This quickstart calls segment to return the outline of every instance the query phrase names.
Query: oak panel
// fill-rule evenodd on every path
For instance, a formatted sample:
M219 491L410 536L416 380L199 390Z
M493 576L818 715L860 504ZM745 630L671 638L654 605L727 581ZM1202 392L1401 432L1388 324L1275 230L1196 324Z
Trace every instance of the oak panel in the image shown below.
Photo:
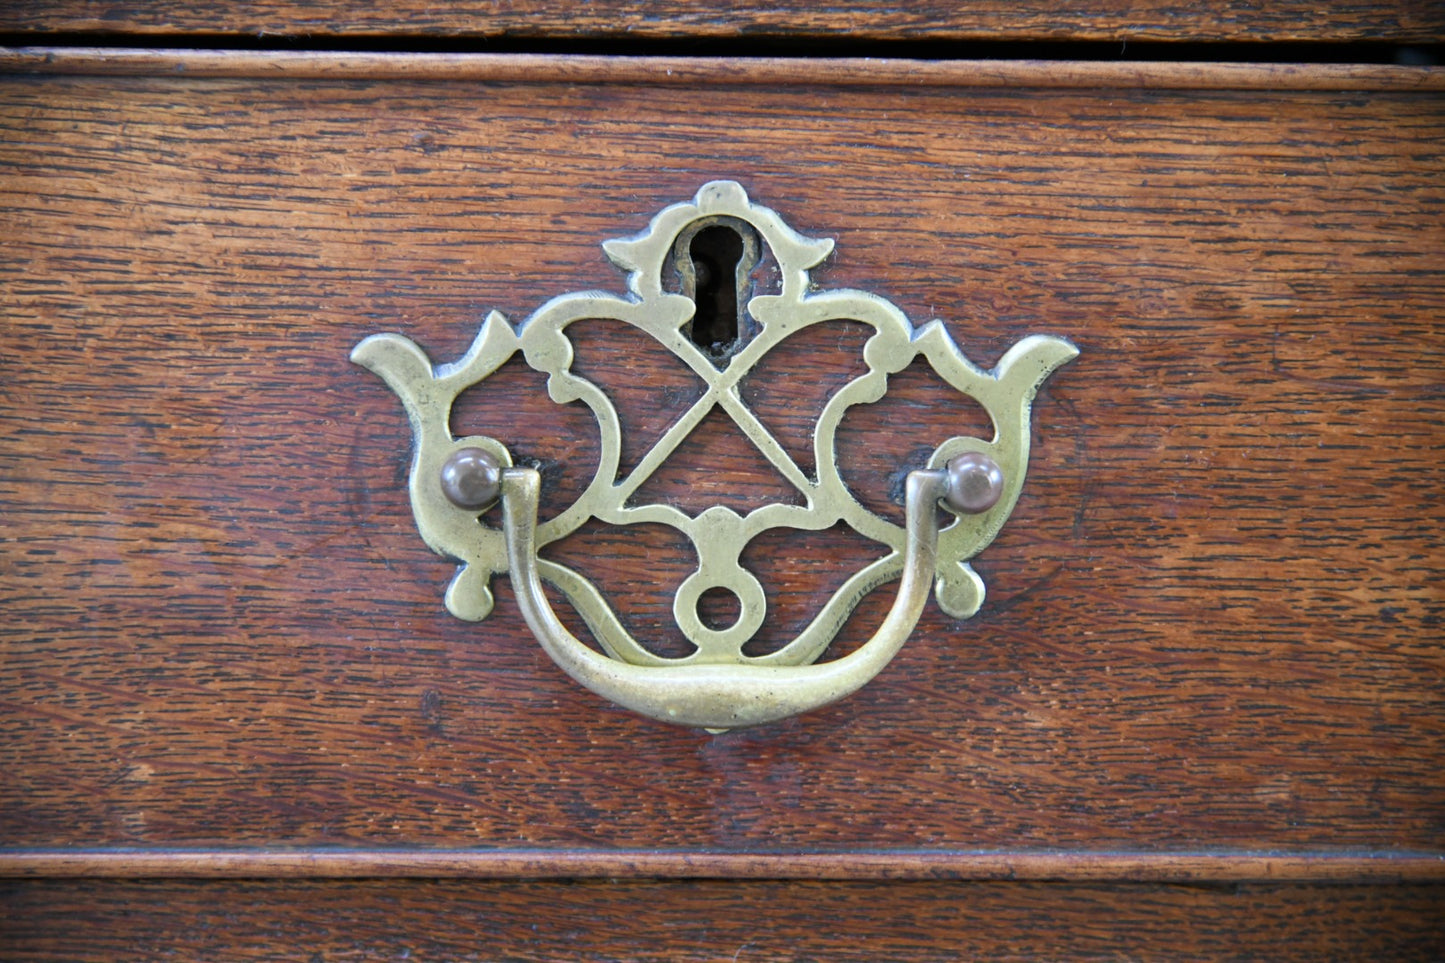
M532 0L484 6L426 0L389 0L384 4L319 2L299 0L236 0L202 6L171 0L152 0L120 6L101 0L11 0L0 15L0 29L48 38L71 31L134 36L242 36L268 39L390 38L541 39L685 39L728 38L744 52L750 38L837 38L853 40L1349 41L1353 40L1438 41L1445 36L1445 15L1429 0L1310 3L1299 0L1262 4L1235 2L1183 5L1153 0L1094 0L1066 5L1035 0L1013 3L1002 0L910 0L906 3L879 4L852 0L823 4L753 0L700 4L681 1L595 0L585 3Z
M510 883L372 880L339 882L229 881L224 883L55 881L0 884L0 935L10 960L253 959L644 960L752 961L791 960L1122 959L1435 960L1445 951L1445 887L1267 886L1215 887L977 883L849 883L681 881Z
M652 85L9 76L0 87L0 312L0 590L7 616L0 628L0 839L10 846L316 845L845 850L863 848L1440 849L1445 762L1441 570L1445 177L1440 96L1408 93L713 87L699 104ZM478 626L452 620L439 601L452 567L420 544L403 495L409 437L398 405L378 381L345 360L354 342L382 329L405 332L443 361L459 355L489 308L518 319L555 293L623 285L597 247L718 176L735 177L802 231L839 240L817 281L886 295L918 321L941 316L974 359L989 365L1024 333L1060 333L1083 351L1040 395L1030 479L1013 521L977 564L992 593L979 617L956 624L931 605L898 661L854 699L778 726L714 737L637 719L572 686L530 640L503 581L494 617ZM851 483L882 506L934 415L893 401L852 412L842 441ZM515 418L516 441L566 481L591 463L585 422L533 398ZM640 597L621 601L642 630L666 614L666 596L647 594L666 542L641 552L626 532L579 549ZM780 574L781 610L818 604L816 583ZM829 564L857 546L809 546Z
M1369 63L1323 63L968 59L959 51L944 59L923 59L920 47L898 47L898 57L668 56L604 56L569 53L430 53L335 51L330 50L158 49L69 45L0 48L0 71L99 76L161 76L182 71L189 77L248 79L261 76L295 79L443 81L452 82L621 84L710 89L716 85L777 87L785 85L946 87L1123 88L1226 90L1242 89L1392 91L1445 89L1445 68Z

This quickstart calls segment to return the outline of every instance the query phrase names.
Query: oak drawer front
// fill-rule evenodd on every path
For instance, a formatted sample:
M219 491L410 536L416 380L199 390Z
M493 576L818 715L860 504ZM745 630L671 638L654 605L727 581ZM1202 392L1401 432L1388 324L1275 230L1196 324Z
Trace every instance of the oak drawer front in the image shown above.
M4 675L0 841L13 848L374 848L532 854L571 853L817 854L833 859L963 860L973 852L1399 854L1428 862L1441 848L1445 737L1441 732L1442 329L1445 317L1445 112L1438 92L711 85L705 110L665 83L491 82L385 78L12 75L3 79L0 202L7 244L3 344ZM534 645L501 579L496 613L476 626L450 618L439 599L452 568L419 543L404 496L408 432L393 398L346 356L363 335L395 329L446 359L461 354L488 309L518 321L554 293L623 287L598 247L715 177L732 177L803 232L838 239L816 282L883 293L918 322L940 316L970 355L989 365L1016 339L1039 330L1071 338L1083 354L1040 393L1029 483L1011 523L977 562L991 593L977 618L954 623L931 604L903 655L857 697L785 723L716 737L638 719L573 686ZM595 453L591 422L547 401L540 376L518 368L506 409L481 392L468 417L508 420L560 469L556 499ZM859 410L847 427L850 482L887 507L890 475L945 418L898 406ZM645 581L665 543L634 551L602 531L574 549L622 589ZM775 374L843 361L808 343ZM770 559L797 550L825 560L849 547L776 545ZM905 398L935 398L925 377L899 376ZM642 597L633 613L645 629L666 605ZM599 339L598 365L627 349ZM805 619L805 591L780 618Z
M709 41L743 42L757 55L793 41L803 53L828 44L891 41L909 56L961 56L957 41L1100 43L1138 51L1142 42L1271 42L1438 43L1445 34L1445 13L1425 0L1324 2L1284 0L1268 5L1216 4L1179 5L1162 0L1105 1L1069 7L1033 0L1008 4L919 0L887 5L851 0L821 6L797 0L771 3L597 0L583 4L536 0L487 5L425 0L307 4L276 0L237 0L204 6L161 0L121 7L91 0L16 0L0 12L0 31L36 44L80 36L127 39L133 47L192 37L197 46L240 37L275 45L280 40L316 45L335 40L426 43L438 40L544 44L561 40L581 44L606 40L618 42L689 40L694 54Z
M794 961L799 960L1116 959L1433 960L1443 948L1438 923L1445 900L1445 886L1249 885L1238 887L915 881L863 882L678 880L579 881L416 880L407 882L369 880L193 880L0 882L0 929L12 954L34 960L105 960L165 957L241 960L286 958L356 960L396 957L417 959Z

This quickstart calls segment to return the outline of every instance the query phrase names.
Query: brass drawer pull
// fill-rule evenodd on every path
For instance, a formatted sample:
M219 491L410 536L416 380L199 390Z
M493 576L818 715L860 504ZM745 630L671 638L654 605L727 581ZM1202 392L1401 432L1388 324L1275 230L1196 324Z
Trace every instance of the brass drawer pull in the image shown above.
M408 489L417 525L429 548L462 563L446 594L447 609L460 618L479 621L491 611L490 577L509 571L523 615L545 650L576 682L651 718L718 731L773 721L836 701L863 686L895 656L920 616L931 582L941 608L957 619L974 615L983 601L983 583L968 563L1000 530L1020 495L1027 467L1031 402L1040 384L1078 351L1062 338L1033 335L1016 343L990 372L969 363L939 321L915 328L894 304L864 291L810 289L808 272L830 253L833 241L797 235L775 212L751 202L737 182L704 184L693 202L667 206L640 237L604 243L606 254L628 273L629 297L586 292L553 298L515 328L498 312L489 314L469 351L455 363L435 366L416 344L397 334L373 335L356 346L351 359L380 375L402 400L416 436ZM920 356L948 383L981 404L994 422L993 440L958 435L940 442L924 469L908 475L903 528L865 509L845 486L836 466L834 435L848 407L881 399L889 377ZM581 399L599 422L601 446L597 471L581 497L558 516L537 524L538 474L515 466L506 445L490 436L452 437L448 418L457 395L488 377L520 349L530 367L549 375L549 395L560 404ZM566 536L592 517L615 526L659 521L684 533L698 550L699 567L677 590L673 615L696 651L680 659L658 656L633 639L594 586L574 570L537 556L539 548ZM570 323L595 317L624 321L668 348L707 385L704 393L625 477L619 475L622 436L618 414L607 394L571 369ZM863 322L875 330L863 352L869 370L831 395L813 431L816 479L801 470L743 402L738 383L781 339L809 325L837 319ZM759 582L738 560L749 540L773 528L819 530L841 521L891 551L844 582L799 637L769 655L749 656L742 649L761 624L767 607ZM804 504L769 504L744 516L718 505L693 518L671 505L632 503L637 490L703 419L720 407L802 496ZM898 595L878 633L848 657L817 663L862 596L898 577ZM544 580L563 592L606 653L589 649L561 625L541 589ZM703 591L726 588L740 599L740 618L722 629L703 624L696 607ZM774 253L782 283L776 294L751 294L748 279L765 245ZM500 497L504 513L500 531L478 517ZM941 501L956 517L940 531L935 508ZM678 292L663 289L668 276L678 278Z

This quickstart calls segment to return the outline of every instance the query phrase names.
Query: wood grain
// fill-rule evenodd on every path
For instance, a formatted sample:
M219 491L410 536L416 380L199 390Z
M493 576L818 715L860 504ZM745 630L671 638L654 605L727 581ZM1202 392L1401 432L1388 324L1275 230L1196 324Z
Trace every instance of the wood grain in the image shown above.
M282 0L238 0L201 6L174 0L152 0L120 6L103 0L11 0L0 15L0 30L46 35L69 32L98 32L117 35L214 35L288 39L385 37L470 38L618 38L639 39L803 37L891 40L1178 40L1207 41L1355 40L1438 41L1445 37L1445 14L1430 0L1332 2L1324 4L1293 0L1262 4L1228 1L1183 6L1156 0L1100 0L1064 5L1037 0L953 0L911 0L907 3L879 4L853 0L824 4L750 1L698 4L675 0L648 3L637 0L595 0L581 4L531 1L479 6L454 1L392 0L384 4Z
M363 80L415 80L650 85L674 87L814 85L837 86L1104 88L1372 91L1445 89L1445 67L1356 64L1117 62L1022 60L923 60L903 58L648 57L462 53L429 54L308 51L167 50L81 47L0 47L0 70L99 76L160 76L183 72L189 77Z
M0 933L11 961L171 959L252 959L643 960L677 961L1049 959L1054 960L1438 960L1444 951L1445 887L1297 887L1071 886L1042 884L633 882L498 883L418 880L402 885L380 881L322 882L239 881L218 883L56 881L0 884Z
M271 877L342 878L634 878L878 880L946 880L1214 883L1437 883L1445 880L1445 854L1390 851L1353 852L1163 851L958 851L854 848L835 852L788 852L761 844L731 853L668 850L450 849L279 848L203 849L169 847L162 849L0 849L0 878L68 877L225 879Z
M0 312L0 598L0 840L10 847L367 847L842 852L856 850L1445 851L1445 686L1441 686L1445 267L1445 103L1428 93L801 87L708 89L705 108L658 85L11 75L0 84ZM1084 351L1040 396L1029 486L1008 529L977 563L992 593L979 617L956 624L931 606L896 664L854 699L778 726L716 737L660 726L603 704L562 677L526 634L503 580L494 617L478 626L452 620L439 599L452 568L418 539L402 492L409 439L399 407L378 380L345 361L354 342L382 329L406 332L442 360L459 356L489 308L519 319L554 293L622 285L597 248L718 175L736 178L803 232L839 241L818 282L882 293L919 321L939 315L982 364L1031 331L1067 335ZM850 483L883 505L918 442L894 427L940 417L896 399L849 415ZM572 472L587 470L587 441L535 398L514 420L516 443ZM615 580L648 597L656 563L614 533ZM817 602L805 577L779 576L790 612Z

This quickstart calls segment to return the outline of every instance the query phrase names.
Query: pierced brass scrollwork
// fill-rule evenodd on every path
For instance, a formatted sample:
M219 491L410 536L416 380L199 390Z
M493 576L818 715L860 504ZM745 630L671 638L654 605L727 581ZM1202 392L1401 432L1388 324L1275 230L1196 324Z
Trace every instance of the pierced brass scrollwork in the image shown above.
M811 289L808 273L832 251L832 240L802 237L730 180L704 184L693 201L663 208L639 237L603 243L608 257L628 273L628 296L582 292L553 298L515 328L499 313L490 312L470 349L454 363L435 365L415 343L397 334L377 334L356 345L351 359L378 374L401 398L416 437L408 489L418 529L431 550L462 562L445 595L446 607L460 619L481 620L492 611L491 577L509 572L522 614L543 647L563 670L592 691L651 718L718 731L781 719L841 699L864 685L894 657L918 620L931 585L941 608L956 619L974 615L984 599L984 584L967 562L994 539L1020 496L1028 461L1031 403L1041 382L1078 352L1061 338L1035 335L1017 342L990 372L970 363L937 320L916 329L895 305L865 291ZM888 380L921 355L945 381L983 406L996 426L993 440L961 435L940 440L925 469L908 474L903 528L867 510L846 487L837 468L833 438L847 408L883 398ZM504 441L484 436L453 437L448 423L454 400L487 377L520 350L529 366L548 375L552 401L585 403L600 424L601 450L596 475L571 507L541 525L536 519L541 478L531 469L515 467ZM676 593L673 616L696 650L682 659L656 655L631 636L594 586L579 574L536 553L593 518L610 525L666 523L690 538L700 562ZM669 349L705 383L706 390L626 475L619 473L622 427L610 398L573 370L569 324L598 317L625 322ZM875 329L863 351L868 370L835 393L823 409L812 437L816 479L801 469L744 403L738 385L783 338L808 326L839 319L861 322ZM889 551L847 580L796 639L769 655L745 655L744 646L763 623L767 605L760 583L738 560L754 537L771 529L823 530L841 521ZM709 413L720 407L803 498L801 504L769 504L743 515L717 505L694 517L666 504L634 504L633 495ZM895 577L900 581L894 605L873 638L844 658L817 662L861 598ZM680 253L707 229L732 227L743 241L736 281L708 277ZM692 329L703 288L738 297L752 329L716 346ZM713 588L729 589L740 600L741 616L726 628L708 627L697 614L698 597ZM553 584L574 607L605 651L601 654L580 642L557 620L540 583ZM749 296L745 278L762 245L771 250L781 281L778 293ZM504 523L493 529L479 515L500 496ZM680 294L662 288L669 268L683 278ZM935 506L941 502L954 518L940 530Z

